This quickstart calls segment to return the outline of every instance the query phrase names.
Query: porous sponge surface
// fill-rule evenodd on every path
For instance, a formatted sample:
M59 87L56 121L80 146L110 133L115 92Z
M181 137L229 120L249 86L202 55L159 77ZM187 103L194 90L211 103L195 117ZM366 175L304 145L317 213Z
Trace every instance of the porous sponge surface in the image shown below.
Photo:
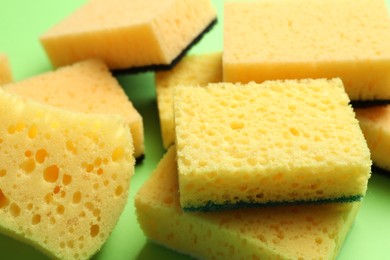
M228 83L209 84L206 88L192 87L176 87L174 98L175 124L181 206L186 209L208 209L208 205L219 206L238 206L242 204L269 204L307 201L354 200L364 195L367 187L371 163L369 150L352 109L348 104L349 100L339 79L324 80L309 80L268 81L261 84L251 83L244 85Z
M224 40L223 71L224 81L245 83L253 80L260 83L266 80L281 79L320 78L327 78L340 77L351 100L390 99L390 47L390 19L384 0L340 0L321 1L301 0L297 1L285 0L276 1L268 0L262 1L239 1L226 3L224 11Z
M0 228L1 232L31 244L46 253L51 257L62 259L87 259L98 250L109 236L117 221L126 203L130 179L134 171L134 163L132 139L127 126L120 117L93 115L70 112L23 99L0 89Z
M7 83L12 81L12 74L7 56L3 54L0 53L0 85L3 84Z
M91 0L72 14L53 27L41 36L41 42L54 66L59 66L68 64L88 58L93 58L97 57L103 59L111 69L118 69L163 64L170 64L216 17L216 13L209 0L168 0L162 1L146 0Z
M205 86L209 83L216 83L222 81L222 53L206 53L208 54L191 55L187 56L172 69L173 70L156 72L155 76L157 100L162 137L164 147L167 148L174 143L175 136L174 127L173 102L173 88L178 85L201 86L201 87Z
M105 64L99 60L87 60L68 66L63 67L55 71L46 73L15 83L4 85L5 90L42 103L78 112L104 114L112 114L122 116L129 126L134 142L134 146L135 158L144 154L144 138L142 117L134 107L124 91L117 81L111 74Z
M138 192L135 199L135 203L138 220L146 236L153 241L178 251L203 259L335 259L342 244L352 224L359 207L359 202L350 203L272 207L257 209L246 209L206 213L186 213L182 211L179 201L176 156L175 146L171 146L155 171Z
M375 165L388 171L390 171L390 162L389 158L390 152L390 105L386 105L384 106L380 106L365 108L355 108L356 116L359 121L361 128L366 140L371 153L371 157Z

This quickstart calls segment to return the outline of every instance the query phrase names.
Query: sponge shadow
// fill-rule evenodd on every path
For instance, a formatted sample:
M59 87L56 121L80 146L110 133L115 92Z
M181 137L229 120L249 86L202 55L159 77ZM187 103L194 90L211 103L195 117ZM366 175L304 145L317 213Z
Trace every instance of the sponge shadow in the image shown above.
M145 155L142 161L138 162L137 165L145 163L150 164L151 159L155 165L154 159L157 159L157 163L165 151L163 147L162 143L159 119L156 97L155 83L154 78L155 74L150 72L148 73L142 73L116 76L120 84L137 110L141 115L143 119L145 148Z
M388 171L377 166L373 165L372 168L372 173L374 174L378 174L385 177L390 178L390 171Z
M162 246L150 241L147 241L142 249L136 259L139 260L151 259L168 260L174 259L177 260L187 260L194 259L189 256L181 254Z
M32 246L29 245L21 242L8 236L1 234L0 235L0 245L1 259L18 259L41 260L46 260L50 259L50 258L39 251Z

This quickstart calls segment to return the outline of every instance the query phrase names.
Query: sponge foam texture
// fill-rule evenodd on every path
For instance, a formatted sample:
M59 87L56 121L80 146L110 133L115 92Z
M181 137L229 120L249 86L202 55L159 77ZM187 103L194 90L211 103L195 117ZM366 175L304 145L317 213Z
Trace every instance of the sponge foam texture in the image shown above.
M35 246L52 257L62 259L87 259L98 250L109 236L117 221L126 203L130 179L134 171L134 163L132 139L128 128L120 117L104 116L70 112L30 101L26 101L15 95L7 93L0 89L0 231Z
M375 165L388 171L390 171L390 162L389 158L390 150L390 105L383 106L379 106L364 108L355 108L356 116L359 121L362 131L366 139L369 148L371 153L372 160Z
M179 87L175 88L174 105L181 205L186 209L212 209L212 207L237 206L241 204L265 204L307 201L354 200L365 194L371 163L369 150L352 109L348 104L349 100L339 79L326 79L295 81L267 81L262 84L250 83L246 85L226 83L209 84L206 88L192 87Z
M141 228L149 239L180 252L184 252L197 258L210 259L335 259L348 232L359 208L359 202L338 204L309 205L274 207L270 207L258 209L245 209L220 212L198 213L183 213L179 203L176 155L175 147L173 145L161 161L150 179L146 181L137 194L135 200L136 211Z
M134 141L135 157L138 157L144 154L144 138L142 117L134 107L126 94L116 79L112 76L107 67L101 60L88 60L63 67L55 71L42 74L25 80L10 84L4 85L5 90L45 104L77 112L120 115L128 124Z
M205 86L209 83L216 83L222 81L222 53L207 53L209 54L191 55L187 56L171 70L158 72L155 75L156 89L159 115L163 144L166 149L167 148L174 143L175 136L173 106L173 90L176 85L191 86Z

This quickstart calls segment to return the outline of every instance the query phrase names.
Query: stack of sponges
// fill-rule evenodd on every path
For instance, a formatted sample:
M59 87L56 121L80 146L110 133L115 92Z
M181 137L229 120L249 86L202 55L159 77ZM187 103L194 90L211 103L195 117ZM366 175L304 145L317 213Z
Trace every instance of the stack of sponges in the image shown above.
M98 250L109 236L126 204L131 177L134 172L135 157L144 156L144 140L142 119L114 77L110 74L109 69L142 71L152 69L167 69L175 65L184 55L216 22L216 13L209 0L166 0L162 1L146 0L90 0L82 7L41 36L40 40L52 63L58 70L19 82L6 85L0 89L0 228L2 232L33 245L55 259L88 259ZM9 83L12 79L7 59L0 55L0 84Z
M356 111L362 130L350 105L350 99L358 100L389 99L390 37L390 24L384 1L270 1L230 2L225 5L224 54L210 54L186 57L173 71L156 74L156 89L164 147L171 146L153 174L137 194L135 202L140 225L150 239L181 252L197 257L215 259L335 259L358 209L361 198L365 195L371 170L370 152L362 132L363 128L375 161L384 161L389 145L379 140L388 135L390 111L387 107ZM220 83L223 79L239 83ZM381 156L375 157L376 149ZM384 162L381 167L390 167Z
M226 83L207 84L207 78L212 82L221 81L221 57L218 53L187 57L171 72L158 73L156 77L159 111L168 115L160 123L168 125L165 137L169 142L175 136L176 145L171 147L153 175L136 196L136 204L139 221L143 230L149 238L173 249L199 257L216 258L294 258L335 258L358 209L359 199L365 194L371 163L368 149L340 79L325 80L269 81L262 84L251 83L246 85ZM312 202L351 202L316 205L276 206L274 205L295 203ZM206 77L198 73L203 64L208 64ZM246 209L264 204L272 207ZM215 212L225 208L233 208L229 211ZM204 213L197 213L188 211L215 211ZM175 129L170 128L170 121L174 122ZM311 223L316 223L312 230Z
M335 259L359 209L360 202L316 205L285 206L203 213L184 213L179 202L176 155L175 147L172 146L159 164L150 178L137 193L135 201L139 222L145 234L153 241L177 251L191 255L196 258L207 259Z

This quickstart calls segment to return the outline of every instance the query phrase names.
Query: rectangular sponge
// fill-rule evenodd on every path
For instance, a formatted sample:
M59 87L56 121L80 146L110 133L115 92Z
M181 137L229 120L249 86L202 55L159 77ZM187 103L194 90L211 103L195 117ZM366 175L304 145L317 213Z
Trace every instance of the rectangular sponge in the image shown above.
M378 106L363 108L355 108L356 116L358 120L370 150L372 159L374 164L379 167L388 171L390 171L390 105L386 105L384 106Z
M53 65L57 67L90 58L99 58L105 61L110 69L125 69L137 67L144 67L157 65L169 65L214 23L216 16L216 12L212 6L210 0L166 0L162 1L148 0L90 0L72 14L50 29L41 36L40 40Z
M228 83L215 83L203 88L195 87L176 87L174 95L174 108L180 194L180 203L185 210L212 210L220 208L307 202L350 201L358 200L365 194L370 173L371 162L368 148L340 79L268 81L261 84L251 83L245 85Z
M127 125L121 117L73 112L41 104L4 91L0 89L0 232L37 247L53 259L89 259L104 243L114 228L127 202L128 192L131 177L134 173L134 163L132 139Z
M173 90L176 85L205 86L209 83L216 83L222 81L222 53L211 53L196 55L189 55L183 58L172 70L156 72L155 76L157 100L162 138L164 147L167 148L174 143L175 136L174 127L173 102Z
M12 74L7 56L3 54L0 53L0 85L11 82L12 80Z
M262 82L266 80L283 79L324 78L331 78L338 77L342 79L347 93L351 100L370 100L375 99L390 100L390 18L384 0L331 0L323 1L301 0L263 0L261 1L238 1L226 3L224 11L224 40L223 71L224 81L246 83L250 81Z
M351 203L271 207L256 209L244 209L220 212L202 213L189 213L183 212L179 204L176 156L175 146L172 146L157 167L155 171L140 189L135 198L135 205L139 223L146 236L151 240L174 250L202 259L335 259L352 224L359 208L360 202Z
M134 141L135 157L141 157L144 153L144 137L142 117L134 107L124 91L117 81L111 74L106 65L101 60L89 60L63 67L55 71L42 74L22 81L3 86L5 90L42 103L78 112L105 114L113 114L122 116L129 127Z

